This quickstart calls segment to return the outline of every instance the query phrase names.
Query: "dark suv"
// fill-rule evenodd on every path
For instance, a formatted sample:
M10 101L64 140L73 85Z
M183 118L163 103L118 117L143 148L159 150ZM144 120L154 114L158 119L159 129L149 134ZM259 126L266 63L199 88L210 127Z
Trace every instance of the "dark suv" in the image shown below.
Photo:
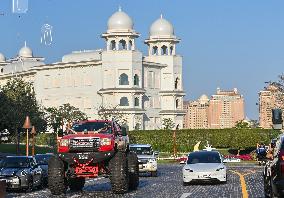
M266 163L263 174L264 178L264 185L265 197L283 197L284 195L284 134L281 134L276 140L275 144L272 144L272 147L274 147L273 152L273 159L272 159Z

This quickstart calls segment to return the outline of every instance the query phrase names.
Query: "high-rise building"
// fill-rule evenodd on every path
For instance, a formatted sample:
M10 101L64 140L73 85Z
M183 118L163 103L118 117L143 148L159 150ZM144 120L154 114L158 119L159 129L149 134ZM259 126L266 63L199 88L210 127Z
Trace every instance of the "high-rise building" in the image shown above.
M259 125L261 128L270 129L271 129L273 125L272 120L272 109L277 108L281 108L281 100L277 87L276 87L272 85L268 85L265 89L259 92Z
M214 95L212 95L209 103L208 118L208 128L231 128L235 126L236 122L240 121L245 119L244 106L244 101L243 96L239 94L237 89L235 88L232 90L226 91L222 90L219 88L217 88L217 93Z
M209 100L207 96L206 95L202 95L197 101L191 101L186 103L188 104L185 104L184 109L187 110L187 113L186 113L184 122L185 126L184 125L185 128L196 129L204 129L208 128L208 114Z

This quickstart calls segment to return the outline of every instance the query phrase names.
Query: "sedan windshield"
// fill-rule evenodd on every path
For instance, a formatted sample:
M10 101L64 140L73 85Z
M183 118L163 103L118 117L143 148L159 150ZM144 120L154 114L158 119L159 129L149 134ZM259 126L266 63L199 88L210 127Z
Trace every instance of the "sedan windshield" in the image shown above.
M36 160L38 165L48 165L49 157L50 159L51 155L35 155Z
M0 166L3 168L27 168L29 167L29 163L28 158L20 157L6 157L8 158L4 158L1 162L1 165Z
M139 155L152 155L153 153L152 148L150 147L130 147L130 151L132 151Z
M219 153L215 152L194 152L188 155L187 165L188 164L205 163L221 163L221 159Z
M93 131L95 132L96 131L100 133L112 133L111 124L110 122L87 122L83 123L78 123L73 125L72 129L76 132Z

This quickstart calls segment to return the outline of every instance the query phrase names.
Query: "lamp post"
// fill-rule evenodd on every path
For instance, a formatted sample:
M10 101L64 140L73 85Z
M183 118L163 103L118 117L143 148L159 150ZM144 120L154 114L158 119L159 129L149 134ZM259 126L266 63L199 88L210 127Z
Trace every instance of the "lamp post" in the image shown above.
M25 122L24 123L23 128L26 129L26 156L30 155L29 154L29 137L28 135L30 127L31 129L31 124L29 116L26 116Z
M36 155L35 154L35 137L34 137L36 133L35 126L32 126L31 135L32 133L32 156Z

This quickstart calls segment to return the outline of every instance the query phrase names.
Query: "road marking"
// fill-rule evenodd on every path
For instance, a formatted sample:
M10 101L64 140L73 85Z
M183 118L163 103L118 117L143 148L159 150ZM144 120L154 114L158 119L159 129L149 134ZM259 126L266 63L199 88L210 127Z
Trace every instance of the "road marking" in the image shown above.
M245 179L244 176L249 174L246 174L244 175L236 171L230 170L232 172L236 174L240 177L240 181L242 189L242 192L243 198L248 198L248 193L246 187Z
M183 193L180 198L185 198L189 197L192 193Z

